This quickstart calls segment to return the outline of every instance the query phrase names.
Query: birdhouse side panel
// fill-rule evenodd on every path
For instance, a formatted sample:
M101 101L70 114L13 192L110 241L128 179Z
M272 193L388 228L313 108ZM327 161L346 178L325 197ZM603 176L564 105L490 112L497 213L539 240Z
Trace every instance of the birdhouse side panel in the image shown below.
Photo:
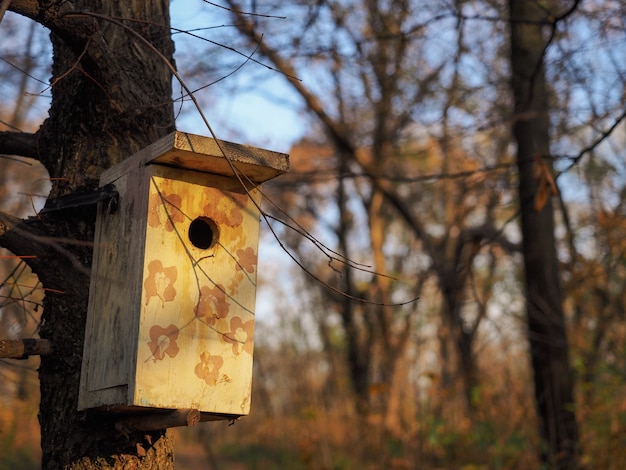
M251 385L259 225L259 212L255 204L260 202L260 193L257 189L244 190L234 179L153 165L149 196L144 268L141 287L142 297L134 397L134 405L162 408L195 408L205 412L243 415L249 412Z
M134 375L139 311L145 235L145 225L148 191L143 168L139 168L115 181L120 203L117 211L112 212L107 204L101 204L98 210L85 343L81 391L79 400L81 409L103 405L128 404L128 384Z

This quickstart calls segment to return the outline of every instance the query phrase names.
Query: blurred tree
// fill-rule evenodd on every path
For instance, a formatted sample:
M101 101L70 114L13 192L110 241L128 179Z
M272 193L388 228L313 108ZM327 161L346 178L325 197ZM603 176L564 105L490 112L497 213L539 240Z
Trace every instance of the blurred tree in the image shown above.
M528 336L534 376L535 396L540 426L542 461L551 468L570 469L579 467L579 435L574 408L574 376L570 365L569 346L563 302L560 271L557 258L552 197L560 194L553 175L550 147L550 130L548 88L545 75L545 55L559 23L575 12L579 1L563 9L558 1L551 5L530 2L518 2L510 0L512 87L515 99L515 108L513 132L517 145L517 159L519 174L519 194L525 275Z

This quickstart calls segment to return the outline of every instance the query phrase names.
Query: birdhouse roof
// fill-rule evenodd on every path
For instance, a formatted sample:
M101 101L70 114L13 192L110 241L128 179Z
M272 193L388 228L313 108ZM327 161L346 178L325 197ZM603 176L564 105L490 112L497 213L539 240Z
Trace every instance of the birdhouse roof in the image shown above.
M183 132L175 131L143 149L121 163L104 172L100 181L112 181L134 168L143 165L155 164L219 175L230 177L235 177L235 173L257 184L264 182L289 171L289 158L287 154L262 149Z

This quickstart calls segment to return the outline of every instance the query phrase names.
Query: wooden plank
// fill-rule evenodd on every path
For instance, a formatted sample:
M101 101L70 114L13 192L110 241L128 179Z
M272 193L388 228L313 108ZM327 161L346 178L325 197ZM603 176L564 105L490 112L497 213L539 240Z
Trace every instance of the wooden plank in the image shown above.
M127 389L129 382L134 375L137 326L139 321L141 279L145 238L145 222L148 211L147 202L149 180L145 166L136 169L118 180L116 185L120 195L120 205L117 212L110 214L105 204L99 205L90 291L79 401L79 410L112 403L107 401L112 395L120 404L120 392ZM127 403L129 397L124 397L123 403Z
M31 355L48 355L52 353L52 345L50 341L46 339L22 338L24 339L4 339L0 340L0 358L25 359Z
M78 408L79 410L92 409L96 409L107 412L113 412L120 406L127 407L129 392L129 388L127 384L122 385L105 389L95 390L84 390L81 385Z
M175 131L130 157L114 167L104 172L101 179L101 185L113 182L122 175L139 166L151 164L167 165L172 167L231 177L235 176L234 171L238 172L244 180L249 179L254 183L258 184L285 173L289 170L289 158L287 154L272 151L215 139L198 135Z
M201 421L201 413L196 409L179 409L181 410L158 411L156 410L150 413L144 413L131 416L126 416L116 421L115 426L116 430L126 435L135 432L149 432L173 427L188 426L194 426Z

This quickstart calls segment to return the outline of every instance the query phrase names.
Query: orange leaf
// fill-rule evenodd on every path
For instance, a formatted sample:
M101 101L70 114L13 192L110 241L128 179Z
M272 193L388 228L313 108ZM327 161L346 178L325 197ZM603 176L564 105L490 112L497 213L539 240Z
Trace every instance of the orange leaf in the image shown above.
M535 195L535 202L534 200L535 209L537 212L541 212L547 201L547 189L545 184L540 184L540 185Z
M550 169L539 154L534 155L533 168L533 173L538 187L535 196L535 209L539 212L543 209L548 199L548 189L551 196L558 195L558 187Z

